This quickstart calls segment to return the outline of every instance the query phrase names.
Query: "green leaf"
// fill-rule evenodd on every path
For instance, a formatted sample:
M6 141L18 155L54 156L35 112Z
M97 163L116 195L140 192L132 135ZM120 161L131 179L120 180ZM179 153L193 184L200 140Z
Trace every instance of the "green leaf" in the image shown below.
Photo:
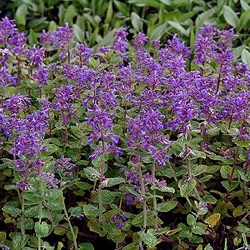
M64 246L63 243L59 241L57 244L57 246L56 250L60 250L63 249Z
M160 212L165 212L165 213L175 208L178 203L177 201L166 201L168 202L159 203L157 206L157 210Z
M68 239L71 241L73 241L73 236L71 231L68 231L66 235L67 235ZM77 226L73 226L73 231L75 236L79 235L78 234L79 229L78 228Z
M143 24L140 17L137 13L133 12L131 14L131 22L133 27L137 32L142 31L142 28Z
M216 226L220 220L221 216L220 213L215 213L206 218L204 222L209 225L210 228L212 228Z
M180 192L181 196L186 197L187 197L191 194L192 194L193 191L196 185L196 180L194 179L190 179L188 180L180 180L178 184L179 189L180 187Z
M96 168L90 167L88 167L84 169L83 172L84 174L89 180L94 181L98 180L100 178L100 174L98 170Z
M107 233L102 231L101 227L98 221L96 220L91 220L89 221L88 221L87 225L90 230L91 231L97 233L101 236L102 236L102 237L106 235Z
M160 187L156 186L151 186L151 190L158 190L162 192L164 192L175 193L175 189L171 187L165 186Z
M249 171L245 174L243 171L237 170L237 172L240 176L240 178L244 181L249 182L250 180L250 171Z
M123 248L121 249L124 250L139 250L139 245L135 243L131 243L129 244Z
M47 150L43 153L44 156L48 156L58 151L59 150L58 146L57 146L53 144L48 144L50 145L46 145Z
M238 181L232 181L230 184L229 181L225 180L227 181L221 181L222 186L228 191L232 191L233 190L239 185Z
M57 235L62 236L64 235L70 230L69 227L68 223L63 223L65 224L59 225L54 230L54 234Z
M79 246L79 250L94 250L94 246L90 243L81 243Z
M27 235L23 235L20 233L11 233L10 236L12 239L12 244L13 250L23 250L27 243L29 239L29 236Z
M83 212L86 217L90 218L94 218L98 217L101 211L100 210L97 206L91 205L83 205Z
M114 200L116 196L115 197L115 193L108 190L102 190L102 202L105 204L111 204ZM93 200L94 203L98 203L98 196L96 196Z
M25 4L21 4L17 9L15 16L16 22L19 25L24 25L25 27L26 23L26 17L28 12L27 5Z
M128 3L135 4L137 6L141 7L148 6L158 9L161 7L161 3L157 1L153 0L129 0Z
M126 16L130 15L129 14L129 12L128 5L122 2L115 0L114 1L114 3L119 12L120 12Z
M76 182L75 185L82 190L90 190L92 186L92 185L86 182Z
M36 204L40 201L41 201L42 198L40 194L39 193L29 192L24 192L24 199L28 201L32 201L35 205Z
M233 217L238 217L244 215L246 213L246 209L242 207L244 206L240 205L233 210Z
M209 242L205 247L204 250L214 250L212 246L211 246Z
M213 196L209 194L207 194L202 197L204 201L204 202L214 204L217 202L217 199Z
M50 189L46 194L44 198L47 200L51 201L60 200L62 199L63 195L63 191L60 189Z
M78 138L81 138L82 132L82 131L79 127L75 126L71 126L70 129L73 134Z
M105 23L111 23L113 16L113 5L112 1L110 1L108 7L107 13L106 16Z
M199 235L203 235L205 231L205 229L208 227L204 224L199 222L192 228L192 233Z
M34 229L37 237L47 237L50 233L51 226L46 222L44 221L40 223L38 222L35 223Z
M73 21L73 19L77 14L76 10L74 6L75 5L70 4L72 5L69 5L65 13L64 20L64 22L70 24L68 25L72 25Z
M152 234L147 232L147 233L141 231L139 232L138 233L138 234L143 242L150 248L154 248L158 243L157 237L156 236Z
M190 225L190 226L195 224L196 223L196 219L194 215L190 214L188 214L187 219L187 224Z
M64 18L66 10L63 4L60 4L59 9L58 15L59 19L59 25L64 25Z
M195 165L197 164L191 166L192 168L192 172L193 176L197 176L207 171L207 166L205 165Z
M192 156L189 158L193 160L196 159L200 159L198 158L206 159L206 154L204 152L197 150L192 150L191 153L192 151Z
M228 24L235 28L239 27L240 21L237 15L229 6L225 5L223 7L223 15L225 19Z
M112 178L108 178L104 180L105 184L106 182L105 187L111 187L125 182L125 179L121 177L116 177Z
M212 7L214 8L210 8L207 10L198 15L198 16L195 21L196 29L197 31L199 28L199 27L203 26L209 19L210 18L216 13L216 7Z
M186 36L189 36L189 31L184 28L183 27L180 23L172 21L168 21L168 24L179 31L180 31L180 33Z
M234 140L234 143L238 146L248 148L250 145L250 140L242 139L238 139ZM248 52L247 51L249 58L249 64L250 62L250 53ZM249 66L250 68L250 63Z
M241 5L243 10L246 11L250 9L250 7L246 1L244 0L240 0ZM243 13L244 13L244 12L243 11Z
M50 21L48 29L48 31L52 31L57 29L57 25L55 21Z
M21 229L21 224L23 224L25 229L30 230L32 230L34 226L34 222L32 218L24 218L24 219L23 221L19 220L17 224L17 228L20 229Z
M168 31L167 28L167 22L162 23L164 24L158 26L152 30L150 37L150 39L154 40L155 39L159 39L157 40L161 39L164 34Z
M232 170L232 167L231 167L227 165L222 165L224 166L221 166L220 172L222 177L225 179L228 179L230 174Z
M250 9L248 9L248 10L242 13L240 17L240 30L243 28L247 27L246 26L250 20Z
M38 36L37 33L34 32L33 29L30 29L29 33L28 38L29 43L31 46L38 43L38 38L37 40Z
M7 205L5 205L2 209L3 211L9 214L13 217L17 217L17 216L21 215L22 211L22 210L13 206Z

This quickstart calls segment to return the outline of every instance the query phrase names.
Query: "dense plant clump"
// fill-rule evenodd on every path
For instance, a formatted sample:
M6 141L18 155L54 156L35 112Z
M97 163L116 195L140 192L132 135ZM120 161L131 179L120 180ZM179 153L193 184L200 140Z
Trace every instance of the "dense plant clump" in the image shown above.
M93 249L98 240L105 239L114 242L113 249L133 250L144 249L248 249L250 232L249 218L250 144L249 124L250 120L250 71L244 63L234 62L232 51L232 41L235 37L233 30L218 30L214 24L206 25L200 29L193 52L176 35L164 44L157 40L151 40L141 32L136 35L131 43L127 39L128 32L123 28L118 30L113 44L94 50L74 41L73 31L67 24L51 32L43 31L37 44L32 47L27 45L25 35L18 32L13 21L5 17L0 23L0 89L0 118L1 221L5 221L0 233L0 244L3 249L23 250L39 249Z

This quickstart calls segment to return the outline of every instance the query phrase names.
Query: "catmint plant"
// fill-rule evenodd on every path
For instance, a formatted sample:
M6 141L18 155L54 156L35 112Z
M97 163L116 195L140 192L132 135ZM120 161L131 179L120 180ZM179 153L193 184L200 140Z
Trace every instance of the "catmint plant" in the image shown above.
M250 71L246 64L234 61L234 30L218 30L215 24L208 24L200 28L193 49L188 48L176 35L165 42L151 39L141 32L130 41L130 30L123 28L116 30L114 39L106 46L90 48L74 40L73 29L67 24L52 31L43 31L40 35L39 43L32 47L27 44L27 37L18 31L13 21L5 18L0 21L0 126L1 216L3 224L0 233L0 247L7 249L97 249L99 239L112 244L110 249L204 249L220 249L226 245L231 249L247 245L247 238L249 234L249 200L250 100L249 87Z

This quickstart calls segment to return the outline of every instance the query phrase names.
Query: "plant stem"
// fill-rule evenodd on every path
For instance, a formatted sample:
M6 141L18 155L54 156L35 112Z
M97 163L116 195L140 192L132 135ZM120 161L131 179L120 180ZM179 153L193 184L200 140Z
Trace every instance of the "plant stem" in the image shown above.
M42 217L43 201L43 190L41 182L40 185L39 190L41 195L41 199L39 203L39 223L40 225L42 221ZM41 238L42 237L38 236L38 250L41 250Z
M234 159L234 163L232 169L232 170L229 176L229 184L231 184L233 177L233 175L235 171L237 160L238 160L239 146L238 147L237 145Z
M65 198L62 196L61 198L63 203L63 207L64 213L66 217L66 219L69 225L73 240L75 250L79 249L78 248L76 238L77 238L75 234L74 230L70 221L70 217L69 217L65 203Z
M156 163L154 159L152 166L152 179L153 195L153 199L154 215L154 226L157 231L158 229L158 219L157 204L156 193L155 184L156 180L155 177L156 167Z
M138 167L139 172L139 176L141 185L141 195L143 199L143 229L146 230L147 224L147 207L145 193L145 188L143 178L141 166Z
M24 218L24 212L25 208L24 201L23 192L20 192L18 189L17 191L19 200L21 207L22 213L20 226L21 228L21 234L24 235L25 235L25 231Z

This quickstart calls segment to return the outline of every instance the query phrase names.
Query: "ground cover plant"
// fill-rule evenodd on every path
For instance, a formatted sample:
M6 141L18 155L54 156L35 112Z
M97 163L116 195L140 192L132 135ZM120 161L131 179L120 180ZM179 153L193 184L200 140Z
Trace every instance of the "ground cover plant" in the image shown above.
M1 182L0 187L1 221L0 246L4 249L23 250L40 249L104 249L121 249L125 250L150 249L249 249L250 228L249 223L250 138L249 133L250 109L250 72L246 64L235 61L232 51L232 42L235 37L233 30L219 30L214 23L201 28L192 51L175 35L164 44L157 40L151 40L142 33L138 33L131 42L127 40L127 31L123 28L117 30L114 42L108 46L103 46L95 50L75 41L72 29L67 24L51 32L42 31L38 45L27 46L27 37L16 29L14 22L5 17L0 22L0 99L0 159Z
M160 39L164 42L168 38L177 33L182 40L192 47L199 28L206 23L216 22L220 29L226 29L233 27L238 35L237 41L236 41L239 57L243 49L247 49L249 42L250 0L188 0L130 0L126 1L114 0L94 0L90 1L84 0L1 0L0 5L0 17L8 16L13 19L15 18L18 29L26 33L30 44L36 43L39 35L43 29L50 30L56 29L57 25L63 26L66 21L72 26L75 35L79 42L87 43L91 47L113 38L115 30L120 27L126 27L130 35L134 35L137 32L143 32L152 39Z

